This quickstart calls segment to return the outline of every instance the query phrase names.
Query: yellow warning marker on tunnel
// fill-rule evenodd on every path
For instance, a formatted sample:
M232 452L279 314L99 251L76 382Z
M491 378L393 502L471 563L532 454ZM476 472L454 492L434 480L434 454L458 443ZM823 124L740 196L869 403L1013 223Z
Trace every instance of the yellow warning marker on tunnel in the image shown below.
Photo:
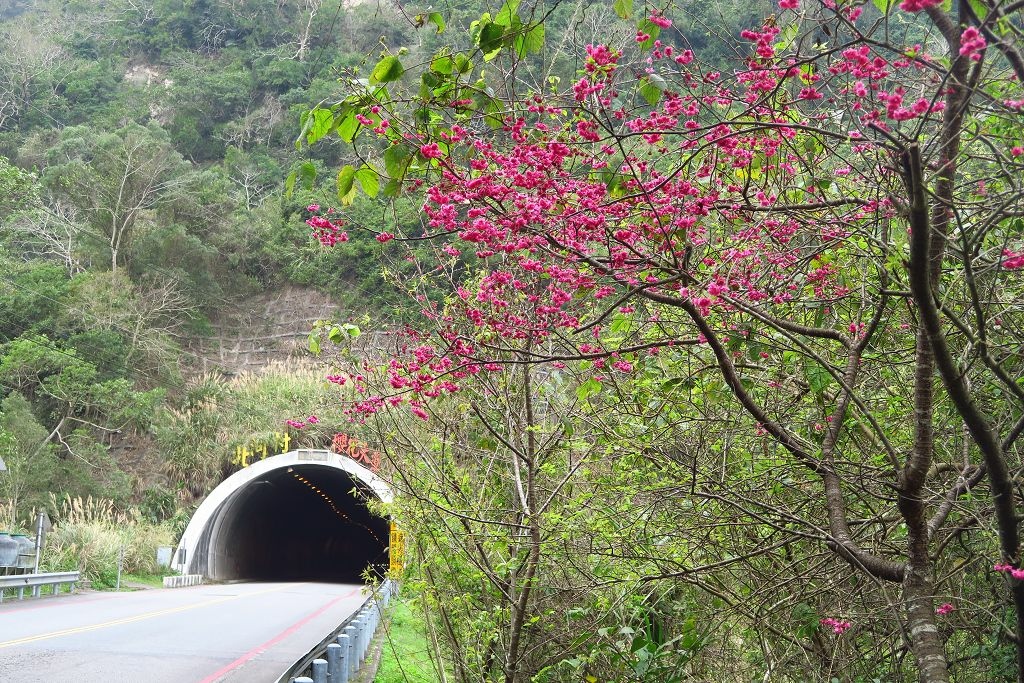
M400 573L404 568L405 544L404 533L392 522L390 526L389 551L390 566L389 568L392 573Z

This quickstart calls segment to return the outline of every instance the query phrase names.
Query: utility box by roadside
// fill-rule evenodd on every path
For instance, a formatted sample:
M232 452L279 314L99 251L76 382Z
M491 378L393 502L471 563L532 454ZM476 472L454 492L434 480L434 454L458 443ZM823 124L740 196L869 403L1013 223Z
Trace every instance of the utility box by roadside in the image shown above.
M156 553L156 561L158 566L163 567L170 567L173 549L171 546L158 546Z

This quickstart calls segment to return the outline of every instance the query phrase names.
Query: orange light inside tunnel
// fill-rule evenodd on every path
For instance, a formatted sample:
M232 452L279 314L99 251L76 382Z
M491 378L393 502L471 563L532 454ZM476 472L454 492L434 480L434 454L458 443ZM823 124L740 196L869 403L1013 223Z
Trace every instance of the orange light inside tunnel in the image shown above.
M307 479L301 475L289 469L289 473L297 480L314 492L320 495L329 506L335 514L348 523L352 524L356 524L367 531L376 540L380 543L383 543L378 535L368 526L354 522L350 517L340 510L332 499Z

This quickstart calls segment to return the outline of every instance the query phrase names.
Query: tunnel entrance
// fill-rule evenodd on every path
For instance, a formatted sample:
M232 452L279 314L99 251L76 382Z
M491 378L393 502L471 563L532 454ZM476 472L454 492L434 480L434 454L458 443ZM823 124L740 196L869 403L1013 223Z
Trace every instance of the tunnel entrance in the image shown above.
M185 573L198 573L215 580L314 581L361 582L365 570L381 576L388 568L389 521L372 515L365 504L368 499L390 500L390 489L370 471L345 457L328 451L295 451L263 460L232 475L213 491L195 513L175 554L174 567Z

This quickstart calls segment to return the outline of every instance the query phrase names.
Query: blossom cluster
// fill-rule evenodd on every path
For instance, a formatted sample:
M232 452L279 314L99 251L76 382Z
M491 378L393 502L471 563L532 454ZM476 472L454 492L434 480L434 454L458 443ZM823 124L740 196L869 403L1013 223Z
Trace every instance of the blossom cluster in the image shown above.
M1016 568L1009 564L997 563L993 566L993 571L1009 574L1013 579L1020 580L1024 580L1024 569L1020 568Z
M312 214L305 222L312 228L313 236L325 246L329 246L348 241L348 235L343 229L344 223L340 218L330 216L334 213L334 209L328 209L325 216L320 214L321 208L317 203L307 206L307 211Z
M981 52L986 48L986 41L984 37L977 28L972 26L964 30L961 36L961 45L959 51L960 56L967 55L972 61L979 61L981 58Z
M306 418L297 420L291 419L285 420L285 424L295 429L301 429L309 425L319 424L320 420L316 415L311 415Z
M819 623L824 627L831 629L834 634L841 635L853 626L850 621L833 618L822 618Z
M1005 258L1002 263L1003 268L1012 270L1024 268L1024 252L1015 252L1009 249L1004 249L1002 253Z

